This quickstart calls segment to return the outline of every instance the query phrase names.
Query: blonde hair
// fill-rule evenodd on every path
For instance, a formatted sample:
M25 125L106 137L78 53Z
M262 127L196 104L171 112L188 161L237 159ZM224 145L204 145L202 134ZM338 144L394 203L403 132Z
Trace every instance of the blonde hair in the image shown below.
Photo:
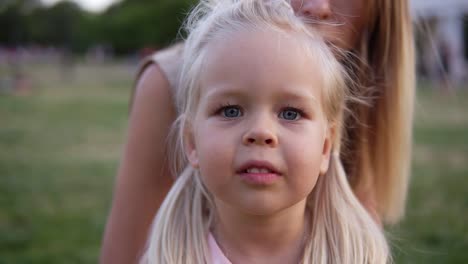
M174 127L176 157L174 159L179 174L175 183L162 204L155 219L146 251L142 259L143 263L209 263L211 254L207 245L207 236L214 217L214 205L211 195L206 189L201 181L196 169L189 167L184 167L187 163L183 150L185 130L190 126L197 108L200 95L200 77L204 60L209 51L207 47L210 42L227 34L243 30L270 30L296 38L306 54L312 59L317 61L325 81L322 99L325 116L337 127L329 168L325 175L321 175L308 199L308 204L311 220L301 263L386 263L390 260L389 248L382 230L373 220L355 196L349 184L340 159L342 126L347 99L350 100L346 85L346 74L344 69L318 35L308 29L300 19L296 17L288 2L283 0L204 0L191 13L186 24L189 34L186 44L179 88L176 98L176 104L180 113Z
M410 173L414 98L415 90L415 66L412 24L407 0L380 0L369 2L367 16L371 18L361 40L361 47L353 53L357 59L352 71L359 83L356 93L360 96L369 98L368 104L357 104L353 102L347 104L353 114L345 119L346 128L344 141L347 150L341 153L343 162L351 184L356 194L371 193L375 200L373 205L384 222L391 224L398 222L404 215Z

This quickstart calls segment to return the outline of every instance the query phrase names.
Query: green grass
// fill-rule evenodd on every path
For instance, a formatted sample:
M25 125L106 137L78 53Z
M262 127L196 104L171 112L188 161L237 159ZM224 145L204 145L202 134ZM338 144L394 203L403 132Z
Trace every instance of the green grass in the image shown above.
M32 94L24 97L8 95L0 95L0 263L95 263L99 252L100 240L110 203L113 180L123 138L127 116L127 102L134 68L108 64L104 67L79 67L73 80L62 80L56 67L48 65L31 69L28 73Z
M418 96L416 108L413 163L413 172L409 196L407 215L403 222L390 230L395 246L396 263L468 263L468 147L468 91L467 87L453 95L446 95L421 87Z
M28 68L28 77L32 91L28 96L0 95L0 263L95 263L98 257L101 238L112 195L113 181L124 137L128 111L127 106L134 68L117 64L99 66L79 65L72 79L61 79L59 69L53 65L44 65ZM421 89L416 108L413 172L406 218L402 223L388 230L397 263L468 263L468 88L452 96L445 96L429 89Z

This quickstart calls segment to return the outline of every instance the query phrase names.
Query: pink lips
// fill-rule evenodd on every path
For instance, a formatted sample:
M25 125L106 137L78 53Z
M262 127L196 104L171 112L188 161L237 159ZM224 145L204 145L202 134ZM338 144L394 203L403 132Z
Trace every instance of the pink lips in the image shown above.
M268 185L272 184L281 177L281 173L270 163L266 161L249 161L242 165L237 172L243 180L250 184L255 185Z

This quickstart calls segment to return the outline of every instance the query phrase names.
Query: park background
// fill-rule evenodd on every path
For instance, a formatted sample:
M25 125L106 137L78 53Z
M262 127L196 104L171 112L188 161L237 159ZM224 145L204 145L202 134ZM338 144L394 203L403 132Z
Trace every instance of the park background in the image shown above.
M175 42L180 25L194 0L129 0L119 1L98 12L85 10L75 2L61 1L46 5L38 0L0 0L0 263L96 263L106 219L110 206L115 175L125 137L129 111L128 104L137 66L142 57ZM429 35L435 44L428 50L433 52L437 76L418 62L419 76L415 114L413 163L407 214L403 222L387 229L397 263L468 263L468 92L466 64L453 76L442 71L445 62L438 49L437 36L428 34L435 28L434 15L415 22L417 35ZM463 44L461 54L468 54L468 19L465 12L461 17ZM418 55L423 55L424 37L418 37ZM466 55L458 55L457 61L466 61Z

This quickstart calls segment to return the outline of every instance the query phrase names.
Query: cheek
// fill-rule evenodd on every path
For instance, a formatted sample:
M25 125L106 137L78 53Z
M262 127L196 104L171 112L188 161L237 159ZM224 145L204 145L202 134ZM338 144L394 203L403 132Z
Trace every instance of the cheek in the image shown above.
M320 172L320 167L323 156L324 138L322 126L317 126L312 129L308 129L307 132L300 135L290 136L292 144L288 144L289 147L285 148L284 157L288 167L288 172L293 178L291 179L296 188L301 188L310 189L311 185L315 185L315 182Z
M296 162L295 166L297 166L290 171L292 176L293 175L295 176L291 179L289 179L289 183L291 187L294 191L295 195L301 199L305 198L312 192L315 187L317 180L320 175L320 162L317 161L317 159L312 159L312 158L308 160L303 159Z
M217 132L209 127L205 128L198 129L195 138L195 142L199 163L200 171L206 184L210 185L208 182L214 178L218 180L222 179L225 173L231 171L234 150L232 141L229 136L224 133Z
M231 134L229 130L221 128L221 129L216 126L209 125L201 126L197 129L195 135L195 144L198 152L200 156L215 158L220 155L224 155L228 153L233 146L234 135Z
M310 122L304 126L300 126L286 129L284 133L282 133L282 142L281 144L288 153L285 153L286 158L289 157L295 157L294 160L307 162L313 160L317 159L322 153L325 136L325 123L320 116L317 121Z
M293 170L299 175L304 175L310 173L314 175L320 171L320 167L323 156L322 154L323 150L323 141L315 141L302 147L291 151L285 158L287 159L288 167Z

